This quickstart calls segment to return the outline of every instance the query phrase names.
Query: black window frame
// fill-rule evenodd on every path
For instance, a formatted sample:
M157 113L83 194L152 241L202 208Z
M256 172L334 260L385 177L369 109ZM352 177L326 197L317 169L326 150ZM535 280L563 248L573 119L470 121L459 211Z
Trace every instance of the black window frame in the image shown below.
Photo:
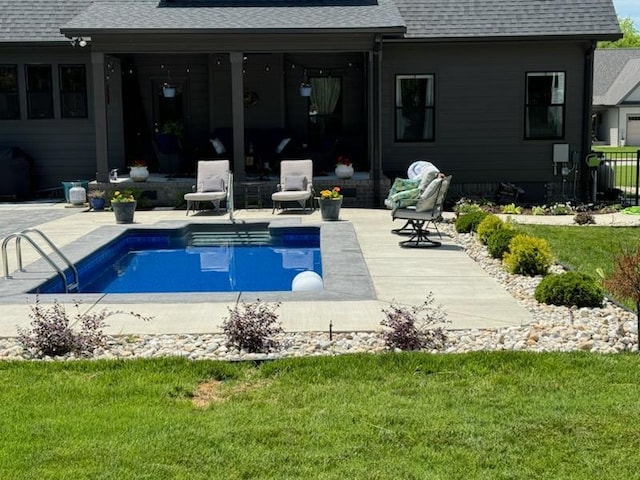
M394 141L398 143L433 143L436 138L436 77L435 73L421 73L417 74L396 74L394 85L394 109L395 113L394 124ZM406 137L407 134L399 135L399 120L402 113L401 112L409 108L413 108L416 110L424 110L425 114L425 121L429 116L429 112L431 117L431 123L430 136L425 137L415 136ZM399 98L402 96L399 90L401 81L410 79L418 80L423 79L430 80L431 88L430 96L432 104L428 104L428 95L425 95L423 107L408 107L403 105L399 105Z
M88 118L87 85L86 66L83 64L58 64L60 100L60 112L61 118L69 119L78 118ZM65 77L65 71L69 69L76 69L82 69L81 81L77 85L73 84L71 88L67 88L69 83ZM80 108L73 110L68 110L68 103L65 98L69 95L72 95L80 100Z
M25 78L27 97L27 118L36 120L43 119L53 119L55 115L53 101L53 68L51 64L25 64ZM29 72L33 69L48 69L48 84L38 88L34 86L35 80ZM42 108L39 110L44 113L36 115L34 111L35 105L43 105L49 108L44 109ZM35 102L34 100L34 95L40 95L46 100Z
M567 72L560 70L556 71L548 70L543 71L529 71L525 73L525 90L524 127L524 140L561 140L565 138L566 128L566 108ZM549 134L535 135L531 133L531 121L530 112L532 108L547 108L561 108L561 113L560 117L561 123L560 131L558 135ZM546 77L559 78L562 74L563 87L562 85L562 102L554 101L553 94L550 94L548 99L541 98L532 100L530 93L530 78L545 76Z
M0 64L0 74L4 74L3 70L13 70L13 75L15 79L15 84L11 87L5 86L3 79L4 75L0 75L0 98L3 98L0 102L0 120L16 120L21 118L20 106L19 85L18 64ZM6 110L2 109L3 106L8 108ZM9 107L13 104L13 108Z

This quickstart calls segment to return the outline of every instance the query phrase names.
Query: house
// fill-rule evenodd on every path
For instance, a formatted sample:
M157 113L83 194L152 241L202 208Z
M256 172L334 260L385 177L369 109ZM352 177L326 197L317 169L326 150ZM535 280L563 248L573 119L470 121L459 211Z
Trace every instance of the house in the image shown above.
M563 181L553 163L557 143L566 146L567 158L555 158L557 163L584 156L590 147L593 52L597 41L621 37L611 0L348 0L23 0L0 0L0 146L21 148L34 160L31 174L35 190L56 186L62 181L79 178L109 182L109 172L141 157L163 174L192 170L196 158L230 155L236 180L240 183L265 164L253 151L259 147L262 155L288 138L296 140L296 155L311 156L319 170L331 171L337 154L351 157L360 176L350 184L362 206L381 206L391 177L404 174L413 160L429 160L454 177L452 189L461 194L492 193L501 181L515 182L524 187L529 200L545 196L550 187ZM158 142L164 129L180 128L180 163L172 162ZM210 139L225 147L212 152Z
M640 146L640 49L597 49L594 54L593 119L593 131L594 139L600 143L613 146Z

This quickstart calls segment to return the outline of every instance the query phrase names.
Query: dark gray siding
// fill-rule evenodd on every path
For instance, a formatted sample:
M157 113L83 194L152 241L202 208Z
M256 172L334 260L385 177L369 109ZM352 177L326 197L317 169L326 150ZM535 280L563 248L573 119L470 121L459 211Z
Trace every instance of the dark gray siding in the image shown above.
M69 45L61 48L52 47L0 49L0 64L18 64L21 113L21 120L0 120L0 147L19 147L34 159L34 167L32 171L33 187L37 189L61 186L59 182L76 179L93 179L95 175L95 148L92 98L91 69L89 52ZM63 63L86 64L89 119L62 119L60 113L58 65ZM53 86L54 119L27 119L27 103L24 70L24 65L31 63L52 64Z
M404 172L409 164L416 160L429 160L443 171L453 174L456 184L509 181L516 182L553 182L552 147L553 143L569 143L572 151L581 149L582 135L584 61L587 44L553 42L485 43L479 42L452 44L424 43L420 44L385 44L383 48L382 109L382 153L383 169L388 172ZM561 140L524 140L525 73L532 71L566 71L565 138ZM431 143L398 143L394 141L395 102L395 74L431 73L435 75L435 104L436 110L435 141Z

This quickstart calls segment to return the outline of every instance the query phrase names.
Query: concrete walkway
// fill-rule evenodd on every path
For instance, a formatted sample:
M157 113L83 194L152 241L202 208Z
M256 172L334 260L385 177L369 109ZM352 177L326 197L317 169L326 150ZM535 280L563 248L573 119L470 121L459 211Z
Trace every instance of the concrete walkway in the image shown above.
M342 209L340 221L352 223L359 245L352 246L361 249L375 290L375 300L352 300L328 301L285 301L277 312L286 331L328 331L330 322L334 331L376 331L383 316L380 310L393 301L409 305L421 305L429 292L433 292L436 303L442 305L451 323L450 328L488 328L525 324L532 320L530 314L520 305L493 278L489 276L449 238L445 236L442 247L430 249L404 249L398 246L399 237L389 231L401 225L392 223L390 212L384 210ZM213 301L205 296L195 302L173 301L170 294L160 302L113 303L107 294L71 294L65 298L61 294L57 298L72 314L74 301L81 298L83 310L100 309L132 311L155 318L151 322L142 322L128 315L118 315L109 318L108 332L114 334L157 333L217 333L232 301ZM0 223L3 227L19 225L15 231L30 225L39 228L63 250L65 246L104 225L115 225L112 212L89 212L59 204L34 206L0 204ZM29 326L29 307L34 301L34 296L9 294L6 282L16 282L11 279L0 279L0 336L16 336L16 326ZM270 209L236 211L235 220L263 219L269 221L275 218L297 217L305 224L323 224L319 212L296 215L271 215ZM136 225L152 225L165 221L185 220L185 212L168 209L136 212ZM205 212L189 217L200 222L228 222L228 217ZM639 217L615 214L610 220L615 224L639 225ZM27 266L39 257L29 248L24 248L24 262ZM9 257L10 271L15 269L15 255L11 249ZM540 217L549 220L561 217ZM565 223L572 218L563 217Z

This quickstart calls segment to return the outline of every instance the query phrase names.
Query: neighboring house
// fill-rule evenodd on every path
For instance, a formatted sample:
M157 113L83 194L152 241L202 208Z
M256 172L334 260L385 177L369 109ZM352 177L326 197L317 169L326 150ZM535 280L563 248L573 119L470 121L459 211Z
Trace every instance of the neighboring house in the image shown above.
M182 152L193 159L211 156L209 140L213 131L228 132L226 151L232 158L235 179L242 181L254 165L253 140L258 131L284 132L305 148L297 153L308 155L329 171L336 154L350 155L373 195L361 195L366 206L381 205L391 176L404 175L409 164L418 159L429 160L453 177L452 191L491 194L500 181L515 182L525 187L529 201L544 196L549 185L563 181L552 162L555 143L568 145L569 154L555 160L582 158L590 147L591 82L595 42L621 37L612 0L286 0L0 0L0 146L19 146L32 157L35 188L53 187L65 180L88 177L108 182L109 172L143 156L162 171L153 147L154 131L177 122L183 126ZM311 97L300 95L300 83L311 84ZM172 97L162 93L165 82L177 89Z
M599 49L595 51L594 64L593 113L593 127L594 141L608 145L617 146L640 146L640 49Z

